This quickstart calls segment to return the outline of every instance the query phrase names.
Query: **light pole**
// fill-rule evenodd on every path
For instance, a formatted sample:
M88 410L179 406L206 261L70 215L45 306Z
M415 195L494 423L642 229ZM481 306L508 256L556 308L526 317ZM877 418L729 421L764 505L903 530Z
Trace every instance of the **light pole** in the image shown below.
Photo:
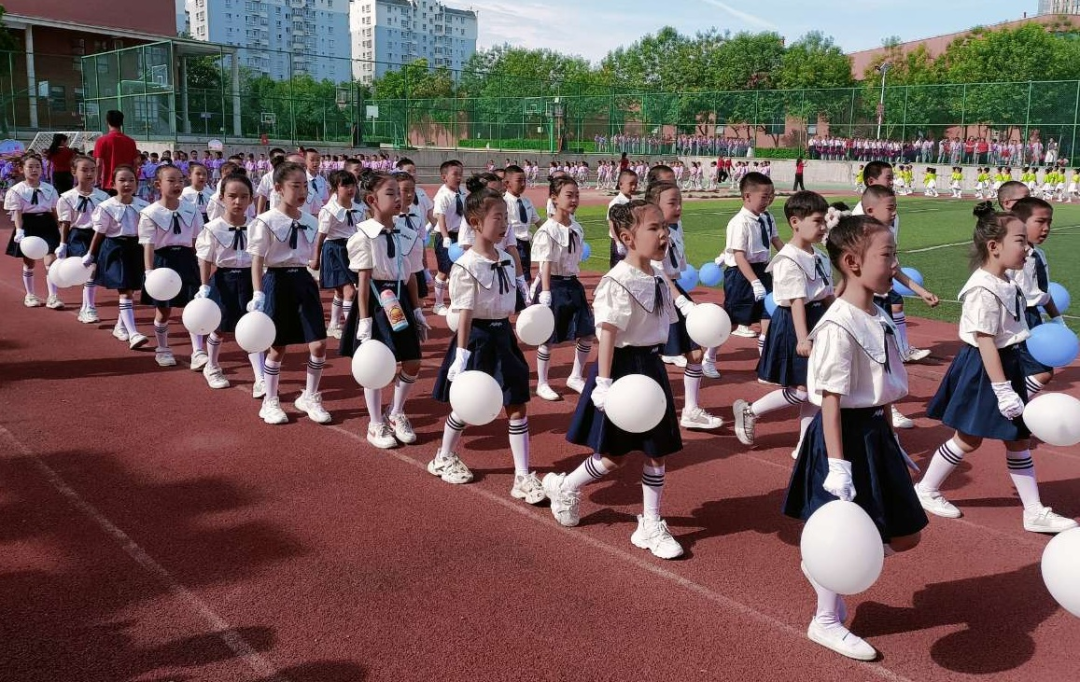
M892 67L888 62L884 62L874 69L881 74L881 88L877 114L877 126L876 139L881 139L881 131L884 114L884 106L886 79L887 72Z

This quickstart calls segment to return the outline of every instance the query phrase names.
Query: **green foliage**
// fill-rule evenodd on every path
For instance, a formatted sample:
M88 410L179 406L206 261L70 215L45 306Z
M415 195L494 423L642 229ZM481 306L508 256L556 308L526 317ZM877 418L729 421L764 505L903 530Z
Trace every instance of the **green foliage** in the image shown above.
M458 140L458 148L481 149L489 148L493 150L532 150L544 152L549 151L549 143L547 139L488 139L479 138L475 139L464 139ZM591 141L571 142L564 146L564 153L570 153L587 154L596 152L596 144Z
M778 147L774 148L759 147L754 149L755 158L764 159L796 159L800 157L805 157L806 153L805 149L801 148Z

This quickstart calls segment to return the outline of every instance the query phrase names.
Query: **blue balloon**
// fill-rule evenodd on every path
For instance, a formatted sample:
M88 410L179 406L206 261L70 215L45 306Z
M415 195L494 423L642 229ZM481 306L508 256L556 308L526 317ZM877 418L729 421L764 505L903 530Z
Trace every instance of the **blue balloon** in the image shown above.
M707 286L714 287L720 284L723 278L723 273L721 268L714 262L710 261L702 265L699 271L699 279L701 283Z
M591 256L591 248L590 243L584 243L581 255L581 261L587 261Z
M698 274L697 270L694 266L687 264L686 268L682 273L677 282L682 289L687 292L691 291L698 283Z
M773 315L777 307L774 297L773 293L769 292L766 296L764 300L764 305L767 313L771 316Z
M464 250L459 244L455 242L449 247L448 252L449 257L452 262L456 262L463 254Z
M920 286L922 286L924 281L923 277L920 272L913 268L905 267L900 270L910 279ZM915 292L895 279L893 281L893 287L896 292L905 297L915 296Z
M1074 333L1063 325L1050 323L1041 325L1031 331L1031 335L1027 342L1027 347L1033 358L1040 363L1047 366L1056 368L1066 366L1073 362L1080 353L1080 341Z
M1071 298L1067 290L1060 284L1052 281L1049 285L1049 293L1057 309L1059 314L1064 314L1070 305Z

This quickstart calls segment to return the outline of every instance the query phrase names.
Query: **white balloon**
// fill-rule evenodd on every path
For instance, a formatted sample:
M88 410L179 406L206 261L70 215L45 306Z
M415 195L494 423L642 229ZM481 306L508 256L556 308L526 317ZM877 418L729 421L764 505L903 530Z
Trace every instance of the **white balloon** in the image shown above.
M713 303L702 303L694 306L686 320L687 333L694 342L705 348L719 347L729 338L732 328L730 317L722 307Z
M460 316L460 312L449 308L445 317L448 328L456 334L458 328Z
M33 260L39 260L45 257L49 252L49 247L47 242L42 238L35 236L28 236L23 238L19 245L23 256Z
M460 373L451 384L449 399L453 412L468 424L477 426L487 424L494 420L503 411L503 396L502 389L493 377L481 371L471 370Z
M369 340L362 343L356 350L353 356L351 366L353 377L362 387L369 389L380 389L390 385L397 373L397 360L388 346L378 340Z
M845 595L860 593L872 586L880 576L884 559L884 549L879 531L865 511L855 503L837 500L826 504L813 513L805 525L800 544L803 561L810 576L824 588Z
M526 308L519 313L516 324L516 332L519 339L527 345L538 346L546 343L550 338L554 330L554 316L551 309L543 305L534 305Z
M1026 405L1023 414L1023 421L1032 434L1047 444L1058 446L1072 446L1080 443L1080 400L1063 393L1044 393L1037 396Z
M260 353L266 351L272 346L276 336L276 327L272 319L263 312L253 311L247 313L238 321L234 332L237 344L248 353Z
M1041 570L1045 585L1057 603L1074 616L1080 617L1080 528L1075 528L1056 535L1047 545L1042 555Z
M83 285L90 277L93 272L93 266L87 267L83 265L81 257L69 257L52 264L50 270L57 269L54 283L63 288Z
M185 306L182 316L182 321L185 327L191 334L206 335L216 330L220 325L222 316L220 306L210 298L194 299Z
M66 286L63 282L62 277L62 266L66 259L58 259L51 264L47 269L47 280L57 287L62 288Z
M667 407L667 397L658 383L650 377L640 374L630 374L616 380L607 392L604 411L610 421L619 428L630 433L644 433L656 427L664 417Z
M146 277L145 284L146 291L149 296L159 301L168 301L177 296L182 288L183 283L178 273L170 268L161 267L155 269Z

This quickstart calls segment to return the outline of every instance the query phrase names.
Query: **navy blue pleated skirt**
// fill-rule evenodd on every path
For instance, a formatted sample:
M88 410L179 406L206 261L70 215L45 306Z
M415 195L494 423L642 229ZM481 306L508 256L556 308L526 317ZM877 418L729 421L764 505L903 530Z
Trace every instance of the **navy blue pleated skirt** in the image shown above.
M1037 306L1033 306L1025 308L1025 316L1029 330L1033 330L1034 328L1043 324L1042 316Z
M349 258L346 246L348 240L344 238L323 241L319 275L321 289L334 289L349 284L356 285L358 281L358 274L349 269Z
M51 212L45 213L22 213L22 223L25 237L35 236L44 239L48 245L48 253L54 253L61 242L60 230L55 215ZM18 243L14 242L15 230L13 230L6 249L6 255L18 258L24 257Z
M798 340L791 308L777 305L767 330L762 353L757 366L758 379L785 387L807 386L808 358L799 356L796 351ZM811 331L827 310L823 301L806 304L807 330Z
M566 437L569 442L590 447L593 452L613 457L622 456L639 450L649 457L660 458L679 451L683 448L679 422L670 385L665 367L660 358L662 347L631 347L615 348L611 369L611 378L615 380L631 374L642 374L655 380L662 388L667 399L667 407L664 417L656 427L644 433L629 433L615 426L592 402L591 395L596 385L598 366L594 363L576 409Z
M143 286L145 268L143 247L138 242L137 237L108 237L104 239L99 250L94 283L107 289L133 291L138 290Z
M516 405L528 403L530 399L529 381L530 373L528 364L518 345L509 319L493 320L473 319L467 348L471 354L465 370L479 370L491 375L502 388L504 405ZM446 378L450 367L456 358L457 342L456 335L451 340L435 382L432 394L433 398L444 403L448 403L451 384Z
M736 266L727 266L724 271L724 301L723 306L734 325L752 325L770 317L764 307L764 301L755 301L751 282L747 280ZM752 270L768 291L772 291L772 275L764 271L768 263L750 263Z
M522 272L527 281L531 281L532 277L531 272L531 240L525 240L517 239L517 248L522 268Z
M595 324L592 310L586 299L584 287L576 277L552 275L550 279L551 307L555 320L553 334L546 343L551 345L593 336L595 332ZM537 286L533 298L533 303L538 304L541 287Z
M663 349L663 354L667 356L678 356L701 348L698 344L691 339L687 331L686 319L680 310L676 307L676 320L671 323L669 329L668 339ZM673 281L678 292L689 299L690 297L687 293L678 283Z
M234 333L237 322L247 313L246 306L253 297L253 285L251 267L246 268L218 268L210 280L210 289L209 298L217 303L221 310L222 316L218 331L225 333Z
M429 293L429 287L427 281L428 270L425 265L419 272L415 273L417 290L417 297L421 300L427 297Z
M84 256L88 253L94 233L93 229L87 228L70 228L68 235L68 240L67 257L79 257Z
M437 230L433 232L434 236L434 250L436 257L438 271L444 275L448 275L454 262L450 259L448 249L443 247L441 234ZM458 239L458 232L447 232L452 242L456 243Z
M398 294L399 300L409 326L400 331L394 331L386 314L378 298L369 286L366 292L357 291L353 304L345 321L340 344L341 356L352 357L360 344L356 339L356 333L360 317L358 299L360 295L366 295L367 299L368 311L372 318L372 339L386 344L399 362L421 359L421 348L414 318L414 311L405 282L378 280L370 281L380 293L384 290L390 290Z
M908 470L882 407L846 408L840 410L843 451L845 459L851 463L853 484L856 494L853 501L861 507L875 523L884 542L918 532L929 523L919 502ZM820 507L838 499L823 489L822 485L828 474L828 461L822 417L820 411L808 427L793 470L783 507L784 515L806 520Z
M323 309L317 284L305 266L286 268L269 268L263 276L262 287L266 298L264 311L276 324L276 334L273 347L309 343L326 339L326 329Z
M998 404L978 348L965 343L954 358L936 393L927 406L927 415L962 433L978 437L1006 441L1025 439L1031 435L1022 419L1008 420L998 411ZM1003 370L1013 389L1026 404L1028 399L1025 377L1045 372L1045 368L1032 357L1024 341L998 350Z
M194 298L201 285L201 277L197 258L193 248L185 246L170 246L154 250L153 264L154 268L169 268L177 272L181 279L182 285L179 293L172 299L165 301L160 301L151 297L143 287L141 298L142 305L152 305L158 307L183 307Z

